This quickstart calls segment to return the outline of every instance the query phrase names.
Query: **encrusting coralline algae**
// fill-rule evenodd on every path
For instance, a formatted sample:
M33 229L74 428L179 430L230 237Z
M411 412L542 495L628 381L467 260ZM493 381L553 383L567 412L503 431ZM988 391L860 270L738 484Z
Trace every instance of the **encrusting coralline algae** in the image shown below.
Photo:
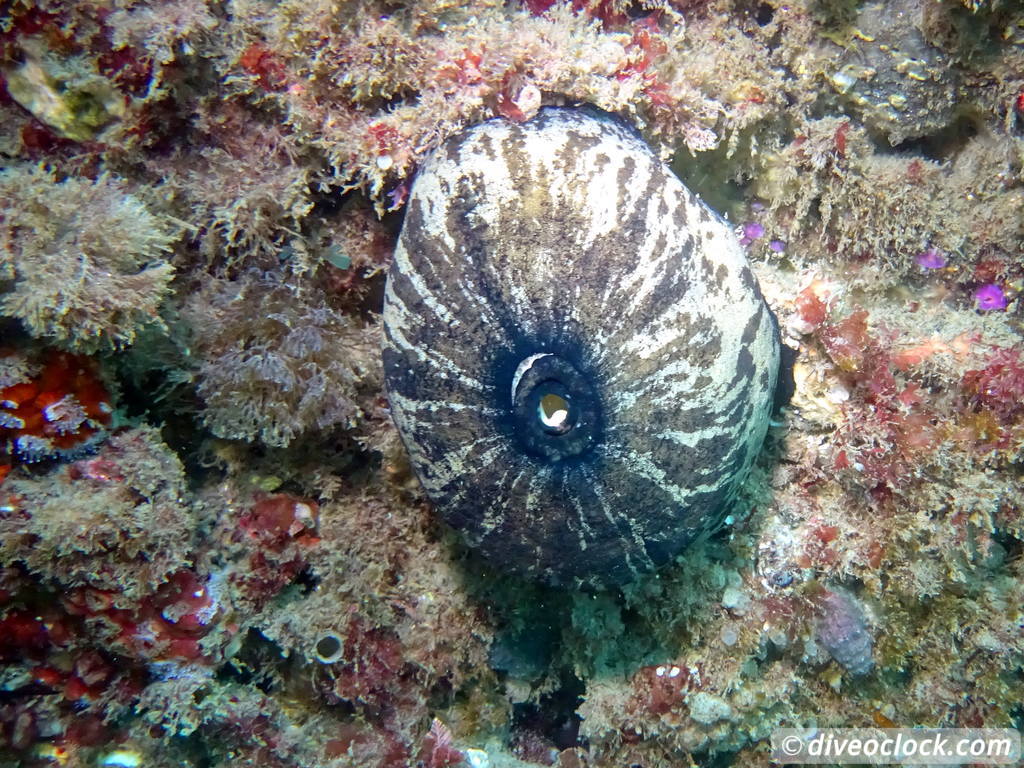
M1024 451L1024 371L1020 295L1024 285L1024 11L1015 4L976 0L874 4L765 0L426 2L198 0L23 1L0 13L0 762L6 765L373 766L539 765L588 766L768 765L770 731L779 725L1020 727L1024 636L1019 469ZM448 137L494 116L521 124L545 107L587 103L630 121L691 188L735 226L787 346L784 387L765 446L722 527L655 574L603 592L555 589L509 577L498 564L482 562L429 508L391 422L378 359L384 282L416 168Z

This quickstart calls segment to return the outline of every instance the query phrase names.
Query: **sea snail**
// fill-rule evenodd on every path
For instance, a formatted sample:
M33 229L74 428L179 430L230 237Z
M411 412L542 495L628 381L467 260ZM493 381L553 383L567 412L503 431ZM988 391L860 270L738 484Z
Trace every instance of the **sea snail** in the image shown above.
M415 179L386 288L383 316L385 384L394 420L422 485L444 519L498 567L557 585L620 585L672 559L704 529L720 522L762 444L767 429L779 361L778 329L731 228L682 184L632 129L610 114L586 108L545 108L530 121L488 120L448 140L429 157Z

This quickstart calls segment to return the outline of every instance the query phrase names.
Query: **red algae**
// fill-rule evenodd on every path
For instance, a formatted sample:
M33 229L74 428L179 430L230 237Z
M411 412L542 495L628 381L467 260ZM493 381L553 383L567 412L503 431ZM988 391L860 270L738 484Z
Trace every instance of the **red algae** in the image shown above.
M430 730L424 737L419 759L424 768L449 768L462 764L466 756L452 746L452 733L441 721L435 718L432 722Z
M97 366L86 357L64 353L49 353L35 376L0 389L0 446L18 460L31 462L49 458L66 458L83 452L99 439L104 429L110 425L113 412L110 395L99 378ZM12 368L14 363L8 360L7 365Z
M239 64L250 74L255 76L260 87L269 91L280 90L286 86L286 70L276 54L264 45L256 41L243 51L239 59Z

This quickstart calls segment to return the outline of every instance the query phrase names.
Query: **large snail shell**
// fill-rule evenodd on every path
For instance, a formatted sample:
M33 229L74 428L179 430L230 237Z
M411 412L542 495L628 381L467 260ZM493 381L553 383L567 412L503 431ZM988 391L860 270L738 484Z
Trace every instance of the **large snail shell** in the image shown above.
M420 480L441 514L499 567L557 584L624 582L671 559L706 526L719 522L764 440L775 385L779 351L776 325L730 228L682 185L630 128L596 109L548 108L523 124L493 119L450 139L429 158L415 180L386 289L384 367L392 413Z

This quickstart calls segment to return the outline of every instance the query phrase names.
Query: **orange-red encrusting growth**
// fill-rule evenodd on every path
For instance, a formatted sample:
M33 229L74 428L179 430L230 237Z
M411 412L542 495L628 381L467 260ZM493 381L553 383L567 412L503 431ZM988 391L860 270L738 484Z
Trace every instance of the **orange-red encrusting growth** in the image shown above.
M36 376L10 385L0 391L0 452L9 454L20 461L31 462L53 457L64 457L76 454L96 440L97 436L111 424L112 409L110 396L99 377L95 364L86 357L63 352L51 353Z

